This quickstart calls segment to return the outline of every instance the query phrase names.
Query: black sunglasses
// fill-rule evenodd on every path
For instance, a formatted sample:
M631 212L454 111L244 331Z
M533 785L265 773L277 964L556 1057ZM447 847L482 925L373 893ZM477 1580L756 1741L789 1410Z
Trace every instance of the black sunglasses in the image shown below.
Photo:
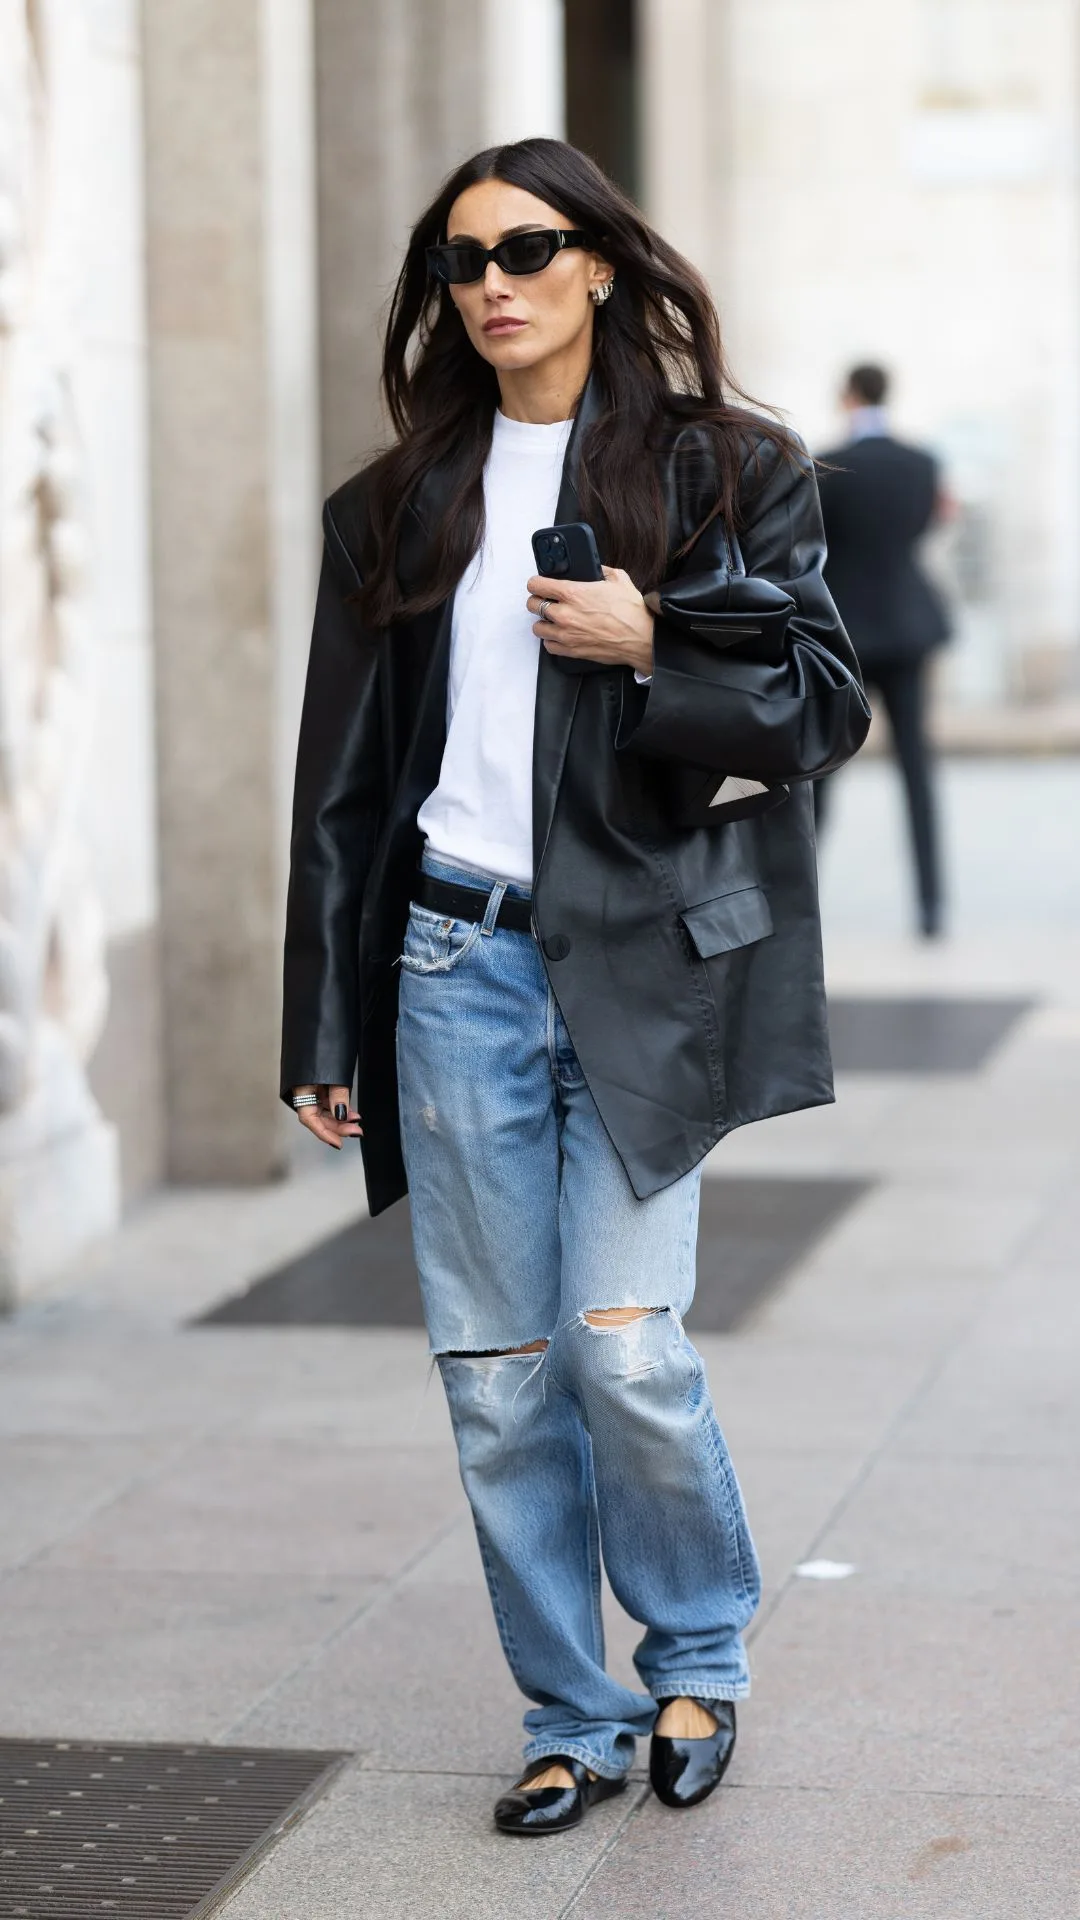
M550 229L514 234L488 250L472 242L457 242L426 248L426 257L430 274L445 284L462 284L476 282L483 277L489 261L495 261L503 272L516 277L536 273L547 267L559 252L567 247L588 248L594 243L584 231Z

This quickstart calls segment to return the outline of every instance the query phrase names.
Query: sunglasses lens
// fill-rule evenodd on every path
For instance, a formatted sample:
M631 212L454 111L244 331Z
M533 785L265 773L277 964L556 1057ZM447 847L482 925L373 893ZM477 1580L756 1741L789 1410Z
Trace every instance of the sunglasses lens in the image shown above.
M540 272L550 264L559 248L559 234L550 229L511 236L497 245L489 254L478 245L466 242L455 242L429 248L427 252L429 271L442 282L448 284L464 284L476 282L484 276L489 258L493 258L504 272L513 275L527 275ZM572 232L567 237L571 244L578 244L584 236Z
M555 249L548 234L544 231L514 236L502 243L496 251L496 258L505 271L513 275L525 275L540 271L548 265L554 256Z
M459 244L450 244L428 249L428 260L431 272L446 284L462 284L478 280L482 277L486 266L486 256L479 247Z

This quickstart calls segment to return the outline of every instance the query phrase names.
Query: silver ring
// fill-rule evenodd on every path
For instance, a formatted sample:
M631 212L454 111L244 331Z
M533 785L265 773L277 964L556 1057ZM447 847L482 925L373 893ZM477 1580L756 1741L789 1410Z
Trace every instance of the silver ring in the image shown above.
M547 620L547 608L556 603L550 598L545 598L540 601L538 616L541 621Z
M319 1105L319 1095L311 1093L291 1096L291 1103L294 1110L298 1111L307 1107L314 1107Z

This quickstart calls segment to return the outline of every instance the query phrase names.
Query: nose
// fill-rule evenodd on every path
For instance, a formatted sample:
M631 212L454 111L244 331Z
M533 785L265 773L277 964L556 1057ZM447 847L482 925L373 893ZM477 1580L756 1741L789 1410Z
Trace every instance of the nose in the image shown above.
M508 276L499 267L495 261L489 261L486 266L483 285L485 297L492 299L511 297L514 291Z

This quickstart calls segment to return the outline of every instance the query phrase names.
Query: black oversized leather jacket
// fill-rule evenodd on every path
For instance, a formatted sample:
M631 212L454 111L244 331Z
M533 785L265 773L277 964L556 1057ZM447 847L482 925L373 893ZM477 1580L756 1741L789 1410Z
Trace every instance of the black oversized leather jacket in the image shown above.
M534 748L534 924L551 984L599 1111L639 1197L673 1182L737 1125L832 1099L819 929L811 777L838 767L859 749L870 721L855 658L823 581L824 542L812 463L788 458L763 439L746 459L741 553L714 518L659 590L652 683L640 687L629 669L567 675L540 650ZM377 1214L407 1190L399 1139L395 1050L398 963L421 846L416 813L438 779L444 743L452 602L383 632L366 631L353 602L363 539L363 474L331 496L324 513L325 546L298 750L285 956L282 1085L357 1083L369 1204ZM652 456L661 461L672 556L700 525L715 498L700 432L685 424ZM407 581L453 482L437 470L418 489L399 563ZM556 518L577 519L576 446L598 403L589 383L568 448Z

